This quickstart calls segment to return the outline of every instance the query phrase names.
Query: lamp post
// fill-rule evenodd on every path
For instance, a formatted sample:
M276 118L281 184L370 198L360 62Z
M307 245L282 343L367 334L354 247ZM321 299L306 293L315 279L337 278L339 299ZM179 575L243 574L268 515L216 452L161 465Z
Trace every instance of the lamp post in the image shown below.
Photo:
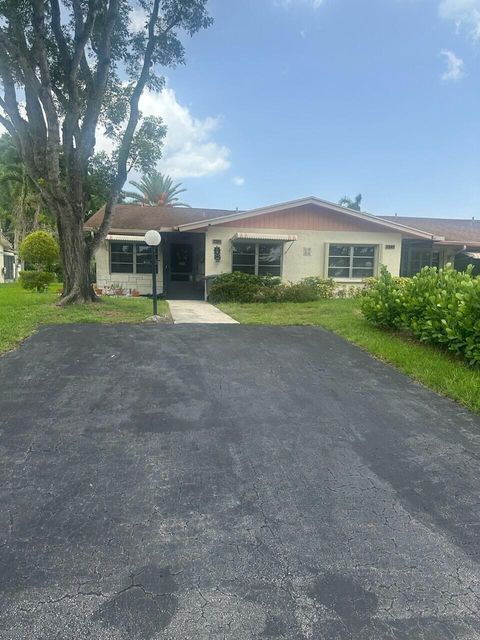
M161 236L159 232L155 230L150 230L145 233L144 239L146 244L151 247L152 255L152 287L153 309L153 316L156 317L157 315L157 264L157 248L161 242Z

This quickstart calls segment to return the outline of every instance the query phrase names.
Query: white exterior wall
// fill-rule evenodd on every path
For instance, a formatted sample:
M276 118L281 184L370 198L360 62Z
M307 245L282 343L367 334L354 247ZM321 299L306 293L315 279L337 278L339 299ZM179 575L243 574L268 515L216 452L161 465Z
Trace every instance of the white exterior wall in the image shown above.
M5 277L3 272L4 270L4 253L5 249L3 247L1 243L0 244L0 283L4 283L5 281Z
M301 231L276 229L240 228L216 226L211 226L206 233L206 240L205 271L207 276L230 272L232 268L232 244L231 240L236 233L247 233L281 235L296 235L298 239L293 242L285 242L284 247L282 271L282 280L296 282L307 276L318 276L324 278L328 277L327 253L326 248L327 244L368 244L377 246L377 273L381 264L385 265L393 276L399 275L402 243L402 237L400 233L384 231L378 232L338 231ZM214 246L221 246L221 260L216 263L214 259ZM352 284L361 283L361 279L336 279L338 283ZM214 240L222 240L221 245L212 244ZM394 245L395 249L385 249L386 245Z
M4 269L6 267L5 262L5 255L9 255L14 257L15 264L14 267L14 280L16 275L17 271L17 267L16 263L17 259L17 256L13 254L12 250L5 248L0 242L0 283L12 282L13 280L6 280Z
M108 287L116 283L127 291L137 289L141 295L152 294L152 274L110 273L110 254L109 241L105 241L99 248L95 255L96 267L96 285L101 288ZM163 293L163 258L161 244L158 251L158 262L157 287L158 293Z

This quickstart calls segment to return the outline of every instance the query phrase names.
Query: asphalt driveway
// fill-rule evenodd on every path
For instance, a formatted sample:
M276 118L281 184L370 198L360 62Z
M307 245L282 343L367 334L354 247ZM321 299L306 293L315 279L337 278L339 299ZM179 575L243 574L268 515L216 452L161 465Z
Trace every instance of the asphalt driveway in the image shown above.
M428 391L339 338L318 328L223 326L68 326L45 327L16 351L0 358L0 639L5 640L113 640L374 639L480 639L480 419Z

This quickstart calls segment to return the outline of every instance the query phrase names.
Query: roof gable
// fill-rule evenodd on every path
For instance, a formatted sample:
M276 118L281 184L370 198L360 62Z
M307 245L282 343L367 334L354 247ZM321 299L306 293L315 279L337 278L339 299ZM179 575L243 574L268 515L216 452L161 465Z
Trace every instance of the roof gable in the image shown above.
M426 239L434 239L433 234L391 221L363 212L359 212L312 196L310 197L243 212L236 212L200 223L196 222L188 223L179 227L180 230L191 230L209 226L225 225L230 222L229 226L239 226L239 221L249 221L249 226L257 228L280 228L278 227L265 227L265 222L261 223L257 227L252 220L260 216L277 215L288 211L304 209L304 213L307 207L311 214L309 224L323 224L314 220L322 211L324 216L329 215L331 222L336 217L338 226L344 225L347 219L351 224L346 226L344 230L352 230L353 220L369 225L376 230L387 229L401 233L406 237L418 237ZM313 227L299 227L311 230ZM298 227L280 227L284 228L300 228ZM307 224L306 217L303 224ZM341 218L344 222L338 222Z
M343 212L336 212L324 207L315 205L302 205L297 207L260 214L253 217L244 217L225 222L218 221L218 226L258 229L277 229L323 231L362 231L379 232L379 226L368 220L345 216Z

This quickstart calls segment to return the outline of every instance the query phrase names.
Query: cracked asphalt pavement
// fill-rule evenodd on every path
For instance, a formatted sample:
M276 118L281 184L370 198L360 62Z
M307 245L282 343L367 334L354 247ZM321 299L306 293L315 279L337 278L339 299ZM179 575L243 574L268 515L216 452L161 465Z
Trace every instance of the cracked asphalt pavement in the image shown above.
M15 351L0 358L0 640L231 640L280 638L326 640L480 640L480 418L437 396L325 330L310 327L68 325L44 328Z

